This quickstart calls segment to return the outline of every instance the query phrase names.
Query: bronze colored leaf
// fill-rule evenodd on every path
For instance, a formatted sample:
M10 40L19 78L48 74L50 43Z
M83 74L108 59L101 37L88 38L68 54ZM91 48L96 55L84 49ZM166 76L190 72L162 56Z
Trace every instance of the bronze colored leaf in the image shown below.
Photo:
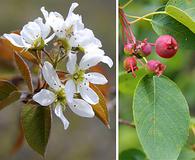
M15 46L12 45L7 39L1 38L0 39L0 56L2 57L6 60L12 60L13 58L13 56L14 52L18 52L18 54L19 54L24 58L31 62L36 63L34 64L38 64L36 57L34 55L27 51L23 50L23 48L19 48Z
M16 138L16 140L11 150L11 154L15 154L22 146L24 142L24 133L21 122L20 120L19 125L19 130L18 134Z
M24 79L27 84L30 91L32 93L34 92L32 80L31 74L28 66L21 56L19 54L15 53L14 56L15 56L15 60L19 70L20 70L21 73Z
M109 118L106 102L104 96L101 92L95 85L91 84L90 83L90 87L96 92L99 97L99 103L95 105L92 105L92 107L96 115L106 126L106 127L110 128L109 122Z

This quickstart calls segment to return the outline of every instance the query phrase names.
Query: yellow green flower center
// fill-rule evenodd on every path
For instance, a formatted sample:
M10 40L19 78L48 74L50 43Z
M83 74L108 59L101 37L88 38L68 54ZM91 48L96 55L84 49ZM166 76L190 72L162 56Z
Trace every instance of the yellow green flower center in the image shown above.
M65 35L67 38L71 38L73 35L73 26L72 24L69 28L65 29Z
M58 102L64 105L66 104L66 95L64 89L63 88L61 89L60 90L56 92L56 102Z
M79 83L83 81L84 80L84 76L85 72L82 70L78 70L73 74L73 78L74 82L78 84Z
M44 39L43 41L42 37L37 38L34 42L33 45L33 47L31 48L40 50L44 48L45 44Z

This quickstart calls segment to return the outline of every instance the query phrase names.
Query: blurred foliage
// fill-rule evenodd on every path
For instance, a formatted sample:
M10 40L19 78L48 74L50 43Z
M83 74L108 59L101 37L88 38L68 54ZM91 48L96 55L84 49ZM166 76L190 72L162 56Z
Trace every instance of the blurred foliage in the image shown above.
M164 74L172 79L179 86L187 100L190 107L190 112L192 116L195 116L195 85L194 81L195 77L195 60L194 62L195 54L195 45L191 44L192 50L184 49L180 48L176 56L170 59L162 59L156 55L155 50L149 57L149 59L157 59L166 64L167 68ZM123 92L121 88L119 91L119 107L120 105L119 112L120 118L128 120L131 122L133 121L132 112L132 103L133 93L138 81L139 81L142 76L139 75L141 71L137 72L137 77L135 80L131 74L124 76L123 61L124 57L122 40L121 39L121 29L119 24L119 75L123 75L119 80L119 87L124 88ZM134 0L124 9L125 13L135 16L142 16L148 13L154 12L155 11L166 4L168 0ZM129 150L135 150L133 149L139 150L143 152L142 148L140 146L139 141L136 134L135 129L124 126L123 127L121 123L119 131L119 153L123 154L125 152ZM158 36L154 31L151 24L149 22L141 20L131 26L135 35L137 39L142 40L148 38L148 42L154 43ZM126 84L120 84L124 79L128 79L128 83L127 81ZM132 21L136 19L134 19L130 18L127 20ZM133 158L129 158L130 160L134 160ZM186 154L183 151L182 154ZM193 40L191 43L194 43ZM124 2L123 0L120 2ZM160 22L156 23L159 24ZM182 157L182 155L179 156Z

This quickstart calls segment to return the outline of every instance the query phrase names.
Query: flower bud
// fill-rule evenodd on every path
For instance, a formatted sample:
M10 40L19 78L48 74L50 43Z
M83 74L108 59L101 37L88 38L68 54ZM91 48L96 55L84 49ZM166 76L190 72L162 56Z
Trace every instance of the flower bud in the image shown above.
M131 55L133 52L133 44L129 43L127 43L126 45L125 43L124 49L124 53L127 55Z
M152 45L146 42L144 42L143 44L142 42L141 49L141 54L144 58L145 57L151 54L152 50Z
M124 68L128 73L131 72L132 72L132 74L135 78L136 76L134 72L136 70L138 70L136 59L133 57L128 57L124 60L124 64L123 62L124 66Z
M147 67L150 72L154 73L158 76L162 75L164 71L166 68L166 66L159 61L157 60L151 60L147 62Z
M169 35L163 35L161 36L157 39L155 44L156 48L156 53L161 57L165 58L169 58L173 57L176 53L178 49L178 45L176 40L171 36Z

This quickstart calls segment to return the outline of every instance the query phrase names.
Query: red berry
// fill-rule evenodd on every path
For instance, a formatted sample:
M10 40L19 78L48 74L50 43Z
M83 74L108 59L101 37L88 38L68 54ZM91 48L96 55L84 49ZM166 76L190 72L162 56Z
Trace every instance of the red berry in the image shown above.
M147 67L149 71L154 73L158 76L162 75L164 71L166 68L166 66L159 61L155 60L151 60L147 62Z
M127 43L126 45L125 43L124 49L124 53L128 55L130 54L130 56L133 52L133 44L129 43Z
M163 35L161 36L157 39L155 44L156 48L156 53L161 57L165 58L169 58L173 57L176 53L178 49L178 45L176 40L171 36L169 35Z
M124 68L128 73L131 72L132 72L133 76L136 77L135 73L133 72L136 70L138 70L136 59L133 57L128 57L127 58L126 57L124 61L123 65L124 63Z
M141 54L144 58L145 57L151 54L152 50L152 45L146 42L144 42L143 44L142 42L141 49Z

